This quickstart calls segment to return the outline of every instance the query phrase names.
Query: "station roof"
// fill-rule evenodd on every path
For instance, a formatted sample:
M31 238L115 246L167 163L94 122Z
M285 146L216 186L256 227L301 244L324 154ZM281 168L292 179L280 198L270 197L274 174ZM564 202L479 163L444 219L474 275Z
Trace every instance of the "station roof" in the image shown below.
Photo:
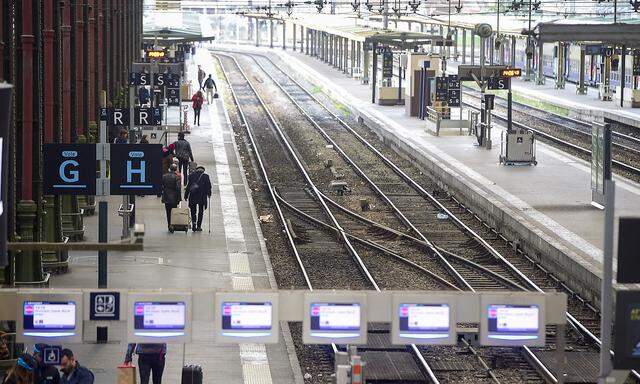
M580 42L601 42L605 44L618 45L624 45L630 48L640 48L640 17L636 20L628 20L623 23L602 23L601 19L563 19L550 22L539 23L535 29L538 35L538 40L544 42L555 42L559 41Z
M409 49L417 45L430 44L435 41L444 39L439 35L433 35L417 32L390 30L369 26L361 25L356 25L353 19L342 17L336 17L336 15L313 15L313 17L290 17L274 16L273 19L280 22L324 32L351 40L366 43L375 43L401 49ZM244 16L261 19L270 19L264 14L259 14L245 13Z
M143 24L143 38L146 40L157 40L161 45L163 41L167 43L198 41L215 39L215 36L203 36L199 15L196 13L177 11L156 11L152 12L146 12Z

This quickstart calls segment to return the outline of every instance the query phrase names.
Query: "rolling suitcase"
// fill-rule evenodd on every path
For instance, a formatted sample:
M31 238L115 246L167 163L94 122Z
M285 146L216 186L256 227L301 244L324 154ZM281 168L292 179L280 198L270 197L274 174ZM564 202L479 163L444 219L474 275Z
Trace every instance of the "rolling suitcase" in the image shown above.
M183 208L181 203L178 207L171 209L171 224L169 229L172 234L175 231L183 231L187 234L190 224L190 211L188 207Z
M203 376L202 367L195 365L189 365L183 367L182 371L182 375L181 384L203 384Z

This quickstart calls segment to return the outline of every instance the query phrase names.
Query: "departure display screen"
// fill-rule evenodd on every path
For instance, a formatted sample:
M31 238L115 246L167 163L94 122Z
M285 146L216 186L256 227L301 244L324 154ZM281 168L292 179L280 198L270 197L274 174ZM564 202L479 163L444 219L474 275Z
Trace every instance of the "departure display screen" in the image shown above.
M628 356L634 359L640 359L640 305L636 304L632 304L627 306L627 314L628 312L627 321L625 327L625 332L627 335L626 339L627 341L627 350Z
M186 306L185 302L134 302L134 328L137 330L181 330L185 329L186 319Z
M533 339L538 337L539 327L539 307L536 305L489 305L487 314L488 318L488 327L489 337L502 338L502 336L508 336L514 339Z
M412 333L441 335L443 338L448 336L450 325L450 307L446 304L429 304L403 303L398 307L399 327L401 334Z
M272 315L273 307L271 302L222 302L222 330L237 330L241 331L260 330L271 330L272 326Z
M34 301L25 301L23 305L23 318L24 330L74 330L76 327L76 306L75 302L69 301L60 302Z
M359 331L361 326L361 307L359 303L311 303L310 310L310 331Z

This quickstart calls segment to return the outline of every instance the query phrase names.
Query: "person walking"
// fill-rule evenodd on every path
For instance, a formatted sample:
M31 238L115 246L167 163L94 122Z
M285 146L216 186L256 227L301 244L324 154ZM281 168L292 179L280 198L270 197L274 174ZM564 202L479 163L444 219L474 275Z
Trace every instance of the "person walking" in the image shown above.
M141 86L138 90L138 96L139 106L141 106L146 105L150 103L150 94L149 89L145 86Z
M188 176L188 183L185 190L185 200L188 200L191 214L192 226L193 226L192 231L197 232L202 231L202 222L204 214L204 210L208 209L207 201L211 194L212 188L209 176L205 172L205 168L199 165L193 173Z
M87 368L81 365L75 358L73 352L69 349L63 349L61 352L61 370L63 374L61 380L61 384L94 384L94 374Z
M193 102L192 107L194 111L194 125L196 125L200 126L200 115L203 103L204 103L204 99L203 95L201 91L197 91L192 97L191 101Z
M217 86L214 80L213 79L211 74L209 74L209 75L205 82L204 83L204 87L206 91L206 95L207 103L210 104L214 98L214 88L215 90L215 94L217 94Z
M138 367L140 375L140 380L141 384L148 384L151 376L152 376L152 384L161 384L164 369L167 346L166 344L137 344L133 343L128 345L127 353L124 361L125 365L131 364L133 352L138 355Z
M163 175L161 187L162 191L162 201L165 205L167 223L168 229L170 229L171 223L171 209L176 208L181 199L181 191L180 178L176 174L177 168L175 164L172 164L169 168L169 172Z
M203 83L206 77L206 73L204 71L201 67L201 65L198 65L198 71L197 75L199 84L199 90L202 90L203 88Z
M144 136L143 134L139 143L140 144L149 144L148 137L145 133Z
M179 160L179 167L182 174L185 175L184 184L186 184L187 180L186 175L188 175L188 167L190 162L195 160L194 159L192 151L190 144L184 137L184 133L180 132L178 135L178 140L172 144L174 144L174 151L175 155Z
M121 129L119 133L118 137L115 138L114 141L115 144L127 144L128 142L128 133L125 129Z
M20 354L17 359L15 365L9 371L4 379L3 384L34 384L34 376L35 362L31 356L27 354Z
M44 353L45 349L49 347L45 344L35 344L33 352L33 357L35 362L34 377L34 384L59 384L61 379L58 371L55 366L51 365L45 363L45 358Z

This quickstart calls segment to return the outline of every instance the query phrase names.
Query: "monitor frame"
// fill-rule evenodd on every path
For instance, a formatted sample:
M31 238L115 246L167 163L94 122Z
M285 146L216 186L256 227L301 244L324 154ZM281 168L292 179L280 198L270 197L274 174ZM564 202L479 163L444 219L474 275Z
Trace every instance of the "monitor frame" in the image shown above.
M69 344L76 343L82 343L83 339L83 293L80 291L74 291L50 292L51 293L39 292L21 291L17 293L16 341L22 343L27 343L31 344L40 343L52 344L59 343ZM65 329L65 330L46 329L40 330L24 330L24 303L28 301L31 302L75 302L75 328L72 330ZM24 333L29 331L29 334Z
M216 292L214 302L214 339L216 343L228 344L251 343L273 344L279 342L280 327L279 326L279 295L275 292ZM222 302L271 302L272 307L271 318L271 329L268 331L246 330L240 330L226 331L222 329Z
M545 346L546 325L545 308L546 301L543 294L537 295L533 295L529 292L525 294L487 294L483 293L480 300L480 343L484 346ZM488 330L488 307L491 305L534 305L538 307L538 329L535 334L531 333L530 336L523 336L520 338L501 338L491 337ZM528 338L534 336L536 338Z
M455 345L457 341L457 334L456 330L457 324L457 320L456 311L457 301L455 296L444 294L406 294L400 293L393 293L391 315L392 313L392 332L391 336L393 345L405 345L409 344L424 345ZM398 312L401 304L421 304L434 305L445 304L449 306L449 331L447 336L434 338L419 337L417 332L415 338L404 334L405 332L400 330L400 317Z
M350 291L320 292L315 291L305 294L304 301L303 334L303 344L322 344L324 345L333 343L340 344L366 344L367 336L367 297L365 293L361 293ZM360 305L360 329L356 335L350 336L354 332L322 332L320 333L311 331L311 315L310 311L312 303L319 303L342 304L347 304L351 303Z
M167 292L157 292L155 293L129 293L127 301L127 341L130 343L186 343L191 342L192 336L192 292L179 293ZM178 302L184 302L186 307L185 310L185 325L184 329L179 331L155 330L149 330L141 331L135 329L135 309L134 307L136 302L163 302L167 303Z

